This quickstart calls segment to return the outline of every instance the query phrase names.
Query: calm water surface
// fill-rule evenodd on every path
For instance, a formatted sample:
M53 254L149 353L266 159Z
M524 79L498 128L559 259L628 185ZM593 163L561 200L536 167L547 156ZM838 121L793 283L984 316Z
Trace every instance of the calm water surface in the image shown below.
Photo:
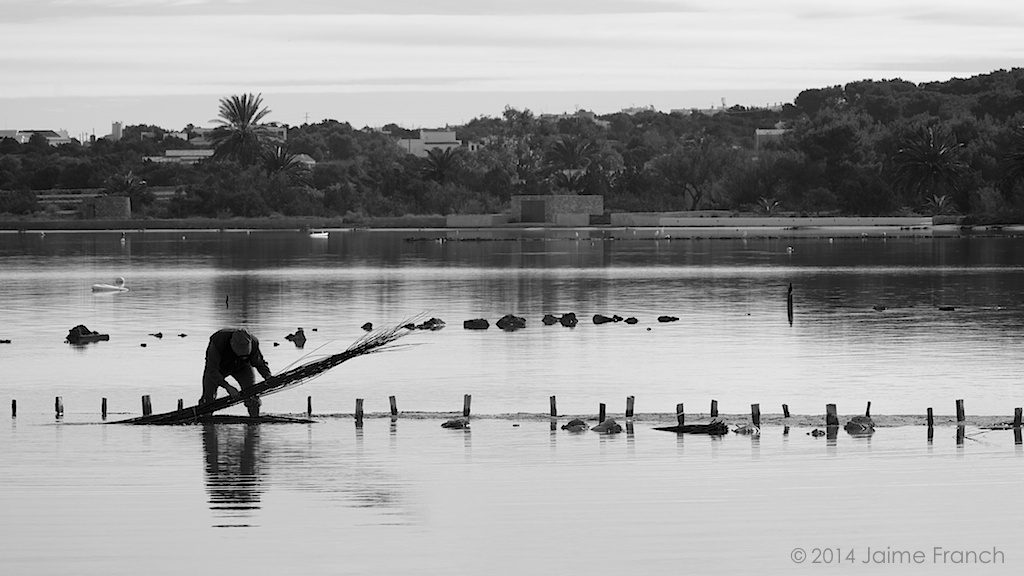
M429 231L333 232L326 241L291 232L185 232L127 233L0 234L0 340L1 406L17 398L19 415L0 430L0 574L208 573L214 569L255 574L477 573L508 574L624 570L640 573L724 573L753 568L766 575L831 570L837 573L892 573L892 566L793 564L792 549L839 548L864 560L869 547L927 551L929 563L894 569L920 573L1019 573L1021 451L1010 432L968 428L965 444L955 444L955 428L939 427L931 444L920 426L883 427L872 438L811 438L809 426L767 427L761 437L681 438L651 429L684 401L692 414L717 398L723 413L743 413L755 401L769 414L786 402L796 414L819 415L828 401L849 415L871 401L873 414L952 414L954 399L964 397L969 415L1008 416L1023 403L1024 240L1012 238L933 238L671 240L566 232L557 237L428 240ZM206 337L222 326L245 326L259 336L274 371L344 347L363 334L360 324L390 325L418 315L442 317L449 327L406 337L413 348L354 360L301 388L265 398L266 412L302 413L311 394L317 413L351 413L355 398L365 398L367 412L385 412L392 394L407 414L396 423L373 417L359 431L348 417L326 417L311 425L132 427L99 424L100 397L108 397L112 420L138 414L140 396L149 393L158 412L197 398ZM544 418L552 394L565 414L593 415L601 401L620 414L627 395L635 395L640 416L631 435L553 433ZM933 548L1005 551L1005 564L968 568L931 562ZM461 321L479 316L493 322L508 312L527 317L527 329L512 333L462 330ZM474 395L472 431L441 430L442 413L459 411L464 393ZM76 323L111 335L111 340L77 348L62 341ZM541 315L573 311L582 319L575 329L540 324ZM125 276L131 292L96 295L89 286ZM594 313L638 317L638 324L593 325ZM302 350L283 338L301 325L310 339ZM66 413L58 424L52 416L54 396L62 396ZM794 284L794 321L786 319L786 290ZM658 323L658 315L677 315L679 322Z

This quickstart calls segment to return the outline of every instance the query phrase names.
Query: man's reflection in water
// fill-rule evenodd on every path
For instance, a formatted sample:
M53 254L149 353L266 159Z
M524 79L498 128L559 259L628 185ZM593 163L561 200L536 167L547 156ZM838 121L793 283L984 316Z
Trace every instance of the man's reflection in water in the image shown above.
M216 524L214 526L235 527L251 525L243 521L252 517L253 511L260 509L260 490L259 425L250 424L238 425L212 424L203 424L203 445L206 463L206 481L210 507L217 519L236 520L236 522Z

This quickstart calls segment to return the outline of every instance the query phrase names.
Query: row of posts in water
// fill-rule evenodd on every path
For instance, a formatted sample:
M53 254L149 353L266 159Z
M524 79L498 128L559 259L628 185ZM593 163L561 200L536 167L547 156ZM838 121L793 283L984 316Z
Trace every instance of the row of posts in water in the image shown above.
M826 404L826 427L839 426L836 404ZM956 420L958 424L964 423L966 419L963 399L957 399L956 404ZM362 422L364 415L363 405L364 399L356 398L354 416L358 424ZM149 394L141 397L143 416L152 415L152 404ZM760 404L751 404L751 421L754 426L760 426ZM634 396L627 396L626 401L625 418L630 419L634 417ZM465 393L462 413L463 417L470 417L472 395ZM682 426L685 422L684 403L676 404L676 414L678 425ZM55 416L59 419L63 417L64 409L62 397L55 397ZM1022 425L1022 408L1016 407L1012 427L1019 430ZM391 395L389 399L391 417L395 418L399 416L396 396ZM934 425L934 416L933 407L928 407L926 414L926 424L930 430ZM550 399L550 417L558 417L556 396L552 395ZM603 422L606 418L606 403L599 403L598 421ZM710 414L712 418L719 416L717 400L711 400ZM107 416L107 397L101 398L101 417L105 420ZM313 416L313 407L312 396L307 396L307 416ZM11 399L11 417L17 417L17 400ZM790 418L790 413L788 404L782 404L783 418ZM183 399L178 399L177 408L181 411L184 407ZM865 416L870 416L870 403L868 401Z

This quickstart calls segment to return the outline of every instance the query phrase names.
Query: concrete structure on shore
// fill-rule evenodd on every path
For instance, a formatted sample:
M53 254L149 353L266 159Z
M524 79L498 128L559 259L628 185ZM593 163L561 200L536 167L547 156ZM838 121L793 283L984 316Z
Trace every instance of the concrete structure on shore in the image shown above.
M513 195L511 199L510 221L524 223L555 224L561 226L586 226L590 225L591 216L600 216L604 213L603 196L599 195Z

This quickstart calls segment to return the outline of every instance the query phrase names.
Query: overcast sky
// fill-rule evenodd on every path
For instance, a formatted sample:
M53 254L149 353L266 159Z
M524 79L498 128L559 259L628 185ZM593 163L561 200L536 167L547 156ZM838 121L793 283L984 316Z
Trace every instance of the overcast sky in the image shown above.
M729 104L759 105L792 100L800 90L866 79L899 78L919 82L961 77L1024 65L1024 10L1008 0L885 0L467 0L0 0L0 129L65 128L73 135L109 133L111 121L155 124L170 129L211 123L222 95L261 91L274 120L292 125L332 118L360 127L395 122L412 128L464 123L476 115L498 116L506 104L540 113L587 109L606 114L628 106L654 105L661 110Z

